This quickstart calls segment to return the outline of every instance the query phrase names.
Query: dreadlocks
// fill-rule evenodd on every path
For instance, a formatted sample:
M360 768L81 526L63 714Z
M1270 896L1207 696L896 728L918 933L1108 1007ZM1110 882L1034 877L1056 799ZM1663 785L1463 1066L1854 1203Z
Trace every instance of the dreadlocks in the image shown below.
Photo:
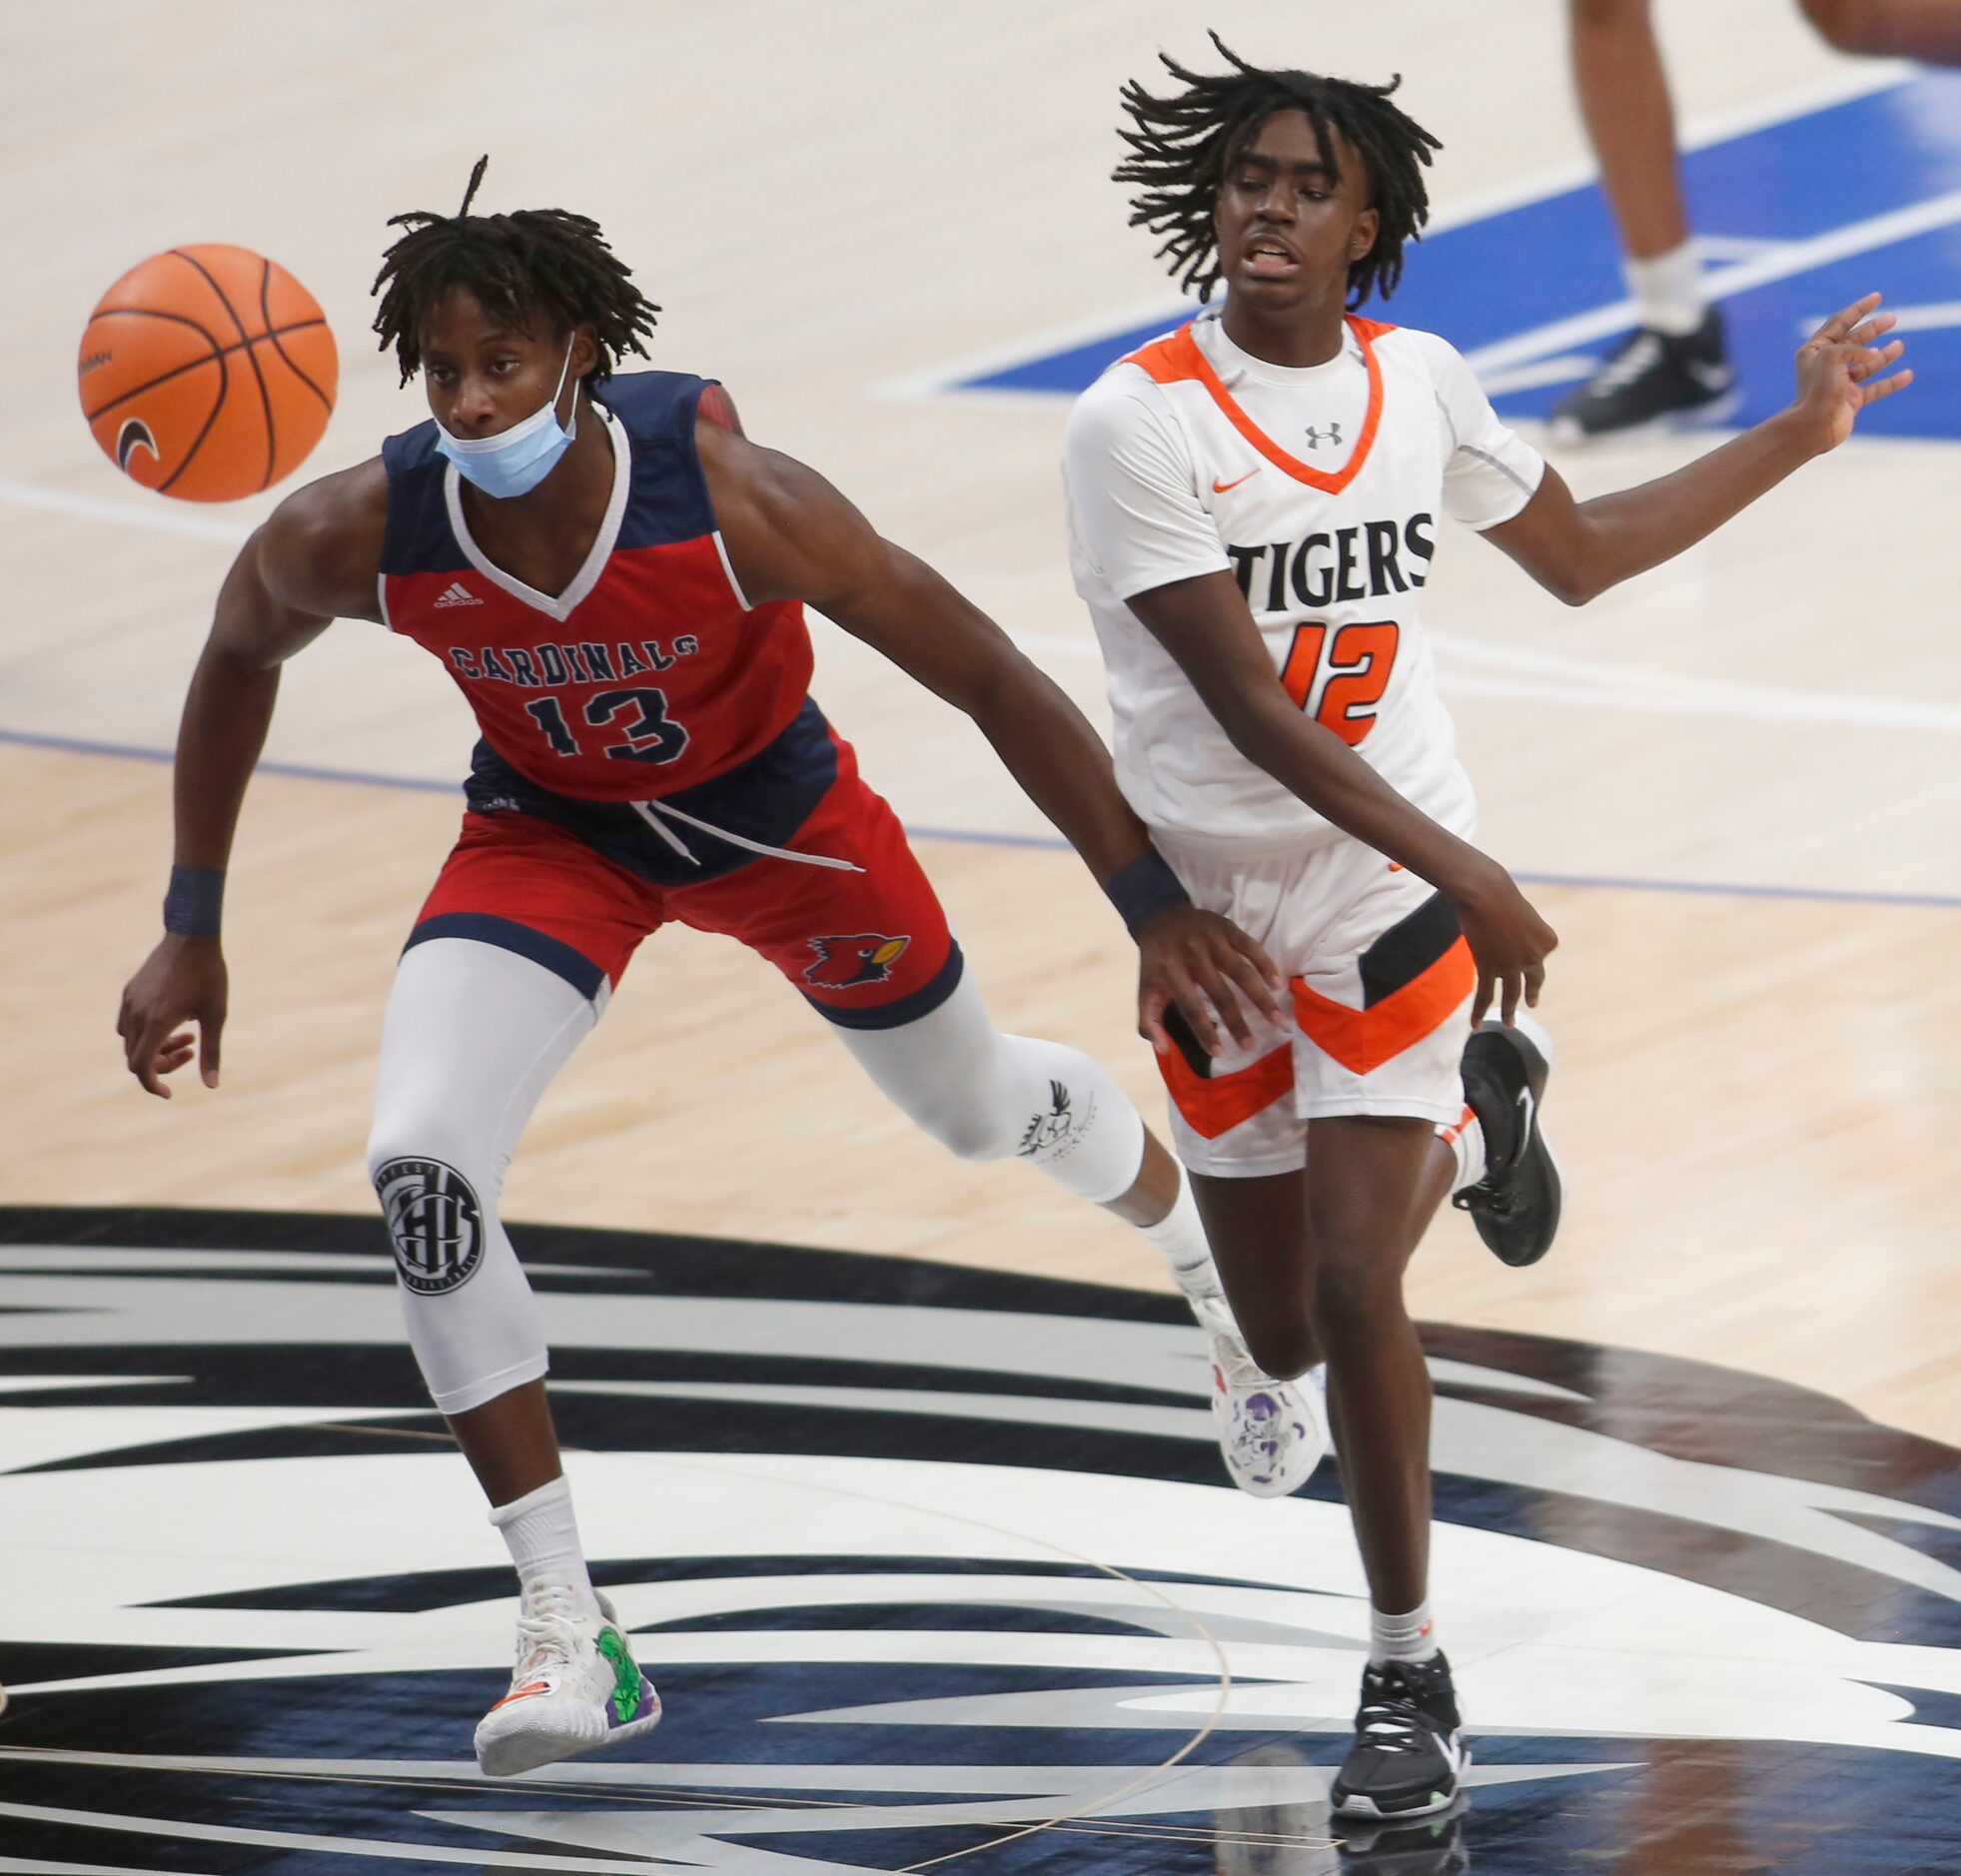
M1246 64L1214 32L1211 41L1233 69L1224 75L1198 75L1161 52L1161 62L1186 89L1171 98L1155 98L1134 80L1122 89L1123 106L1137 128L1118 132L1133 152L1113 172L1114 180L1142 185L1129 220L1166 237L1157 254L1168 257L1182 284L1207 299L1220 278L1213 214L1217 195L1231 164L1265 121L1278 111L1300 110L1312 120L1334 180L1341 180L1332 131L1339 131L1364 162L1381 226L1375 244L1349 269L1350 308L1361 306L1374 290L1387 300L1401 278L1404 243L1418 238L1430 211L1423 173L1441 143L1390 100L1402 78L1378 87L1296 70L1268 71Z
M540 317L560 332L585 324L595 328L600 359L586 379L592 387L603 383L628 350L647 357L641 336L652 332L658 310L630 284L630 272L614 255L593 220L561 209L525 210L490 217L469 212L488 165L487 155L475 164L461 208L453 217L420 210L392 217L388 226L407 229L387 251L372 290L383 294L374 326L382 351L394 346L405 385L421 366L420 333L423 321L449 289L466 287L492 317L518 330L530 330Z

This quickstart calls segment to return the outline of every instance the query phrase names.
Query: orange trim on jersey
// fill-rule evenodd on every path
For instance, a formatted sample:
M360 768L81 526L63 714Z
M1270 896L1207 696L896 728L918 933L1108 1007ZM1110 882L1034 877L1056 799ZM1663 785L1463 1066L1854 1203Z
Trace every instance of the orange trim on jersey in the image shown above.
M1462 936L1436 962L1409 983L1366 1009L1354 1009L1325 997L1297 978L1292 983L1294 1012L1303 1030L1320 1049L1352 1073L1365 1076L1427 1037L1452 1018L1475 987L1476 968L1467 941Z
M1328 494L1340 493L1354 478L1365 464L1377 433L1383 407L1383 381L1373 342L1395 327L1351 315L1347 322L1362 349L1369 377L1369 398L1363 429L1348 463L1339 471L1321 472L1284 451L1261 431L1237 404L1195 341L1192 323L1128 356L1124 362L1136 365L1160 385L1197 380L1240 433L1268 461L1299 481Z
M1215 1139L1258 1114L1292 1091L1295 1081L1291 1043L1283 1046L1244 1068L1211 1078L1199 1075L1176 1049L1158 1056L1159 1066L1173 1101L1182 1117L1203 1139Z

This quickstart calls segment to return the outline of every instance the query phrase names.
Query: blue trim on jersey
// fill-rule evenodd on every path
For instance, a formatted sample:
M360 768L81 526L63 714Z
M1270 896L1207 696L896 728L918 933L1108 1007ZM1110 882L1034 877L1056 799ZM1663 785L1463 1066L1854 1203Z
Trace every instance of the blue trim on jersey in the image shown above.
M695 444L694 428L699 400L710 381L691 374L649 371L610 378L597 397L628 435L631 473L629 493L614 551L684 542L715 532L715 521ZM436 453L437 427L433 420L383 442L382 457L388 479L388 515L381 570L391 576L467 570L469 563L451 525L444 490L448 462Z
M953 940L945 964L928 984L894 1001L875 1007L845 1006L823 1001L806 991L802 993L812 1008L835 1026L856 1030L882 1030L900 1027L923 1018L942 1006L955 992L964 972L964 959L957 940Z
M523 956L556 975L589 1000L595 998L605 981L604 971L569 944L510 919L483 913L456 912L436 915L417 924L403 950L434 939L455 938L485 943Z
M691 864L674 851L630 804L566 796L541 787L510 765L487 740L479 740L465 791L470 808L480 814L526 813L547 821L638 878L665 888L695 885L724 876L763 857L693 827L675 822L671 827L699 863ZM821 710L807 696L789 726L753 757L705 783L652 797L716 827L771 847L786 847L836 780L839 754Z

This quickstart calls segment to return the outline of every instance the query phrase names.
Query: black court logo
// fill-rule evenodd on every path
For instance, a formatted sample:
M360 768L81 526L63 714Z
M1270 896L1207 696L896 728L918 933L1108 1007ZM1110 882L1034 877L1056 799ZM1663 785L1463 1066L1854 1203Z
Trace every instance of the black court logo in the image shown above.
M908 935L893 936L876 933L818 936L807 941L817 956L804 972L804 981L814 987L839 989L885 982L892 975L892 967L911 943Z
M116 447L116 457L119 468L128 473L131 458L138 448L147 449L155 460L161 461L161 455L149 426L141 418L128 418L119 428Z
M474 1275L482 1259L484 1239L483 1214L471 1183L458 1170L435 1160L402 1158L385 1163L374 1178L389 1229L403 1283L421 1296L442 1294L457 1290Z

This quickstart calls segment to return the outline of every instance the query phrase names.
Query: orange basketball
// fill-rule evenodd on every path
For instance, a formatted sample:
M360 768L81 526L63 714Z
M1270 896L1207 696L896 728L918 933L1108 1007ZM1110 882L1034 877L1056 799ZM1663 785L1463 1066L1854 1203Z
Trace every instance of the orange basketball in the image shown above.
M322 437L335 402L339 364L332 334L314 297L286 271L252 251L216 243L174 248L142 263L117 281L94 310L81 343L78 370L81 405L100 449L134 481L175 497L201 501L231 500L268 488L296 469Z

